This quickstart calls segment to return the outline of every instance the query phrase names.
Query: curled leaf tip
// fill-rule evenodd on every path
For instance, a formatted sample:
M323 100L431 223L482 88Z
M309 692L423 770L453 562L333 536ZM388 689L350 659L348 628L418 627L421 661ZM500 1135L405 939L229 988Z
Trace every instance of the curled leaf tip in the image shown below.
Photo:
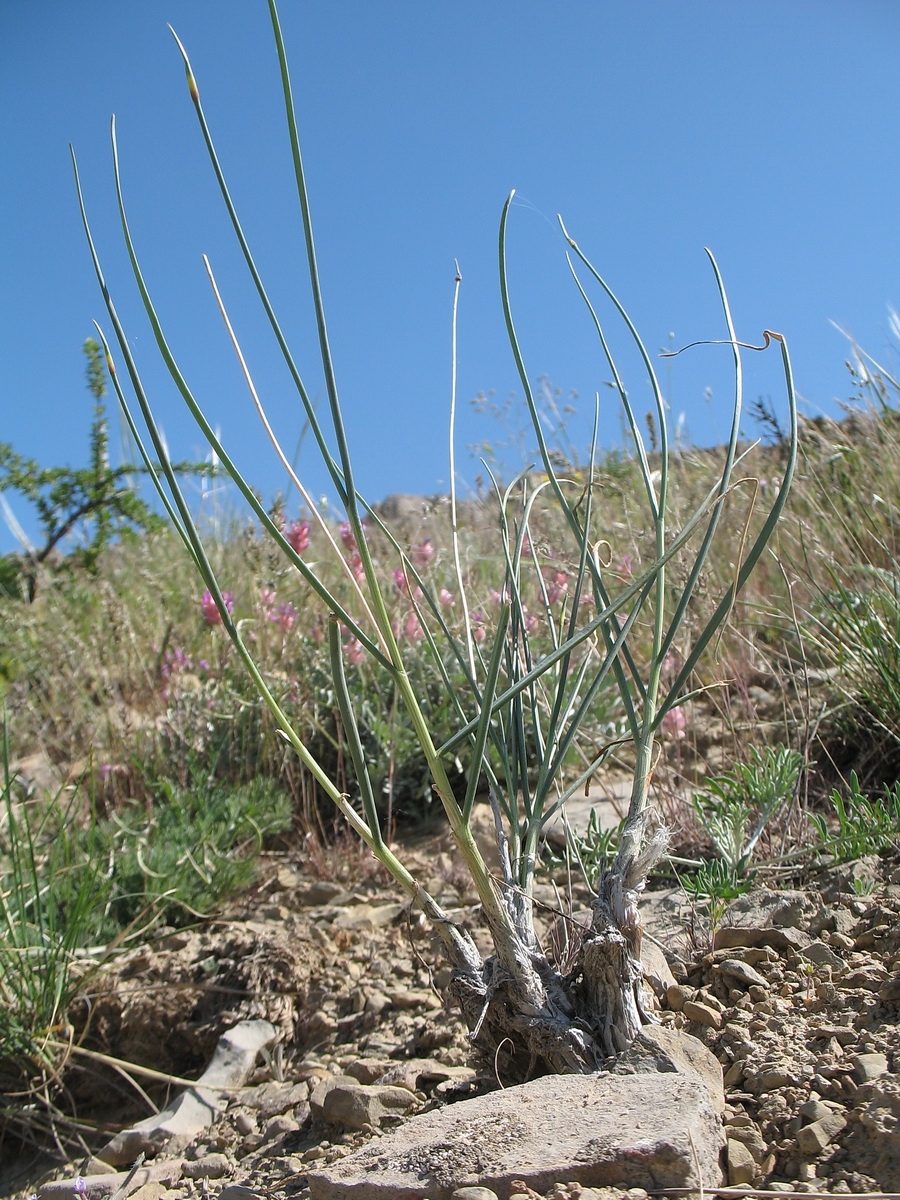
M199 101L199 90L195 79L193 75L189 70L186 73L190 95L193 102L198 103Z

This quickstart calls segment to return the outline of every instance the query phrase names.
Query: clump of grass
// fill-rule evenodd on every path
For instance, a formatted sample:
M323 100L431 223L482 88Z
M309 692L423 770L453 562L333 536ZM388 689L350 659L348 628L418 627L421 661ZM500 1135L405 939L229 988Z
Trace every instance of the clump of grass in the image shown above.
M110 885L90 829L80 847L67 831L78 813L78 787L56 794L41 812L36 803L15 802L15 781L10 771L7 732L4 724L2 750L2 825L0 829L0 1085L10 1098L0 1113L8 1118L33 1097L49 1100L58 1087L66 1055L59 1044L68 1021L68 1011L90 971L98 968L105 955L85 959L79 952L91 944L96 911L104 906Z
M120 806L108 819L96 822L83 837L78 848L108 865L107 893L103 904L96 907L90 925L94 939L105 940L140 920L148 912L171 926L192 923L210 914L218 903L249 885L256 874L256 860L267 839L291 828L291 800L273 780L260 779L245 785L223 785L199 773L192 787L183 788L163 779L157 783L151 808L136 802Z
M162 920L175 925L194 923L231 893L251 882L265 837L291 825L291 800L271 781L261 780L250 786L221 788L213 779L198 777L189 790L163 782L152 809L134 802L101 819L90 797L90 777L84 777L52 796L24 795L11 768L4 726L0 812L0 1088L6 1097L0 1107L0 1126L18 1126L66 1141L68 1120L57 1103L64 1089L76 1018L91 980L110 965L119 950L137 938L147 938Z

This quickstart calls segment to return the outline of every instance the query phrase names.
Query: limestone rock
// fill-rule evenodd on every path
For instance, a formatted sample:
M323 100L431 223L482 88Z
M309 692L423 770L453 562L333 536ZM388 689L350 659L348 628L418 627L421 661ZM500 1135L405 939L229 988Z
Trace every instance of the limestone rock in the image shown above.
M781 953L790 950L800 950L812 940L808 933L794 928L759 928L741 925L721 927L716 931L714 945L717 950L744 947L768 947Z
M411 1110L418 1109L421 1102L405 1087L380 1086L376 1084L359 1084L354 1080L338 1079L325 1093L322 1099L322 1119L345 1129L361 1129L365 1126L378 1127L387 1117L401 1117Z
M878 1052L858 1054L851 1059L854 1070L854 1075L858 1083L866 1083L878 1078L886 1073L888 1069L888 1062L885 1054Z
M677 1039L634 1051L632 1073L550 1076L416 1116L372 1144L308 1175L311 1200L449 1200L456 1188L487 1187L506 1200L514 1179L543 1194L555 1183L577 1183L589 1187L609 1185L659 1190L721 1183L720 1151L723 1147L721 1090L715 1095L688 1056L694 1049L675 1046ZM681 1052L683 1069L636 1070L635 1063L648 1062L652 1054L667 1055L673 1068Z
M203 1129L212 1123L225 1108L229 1091L244 1085L255 1064L259 1051L275 1042L278 1030L270 1022L262 1020L248 1020L240 1022L221 1036L208 1067L194 1087L186 1089L164 1110L117 1134L98 1155L113 1166L131 1163L141 1153L154 1153L164 1144L170 1151L184 1148Z
M729 907L727 915L731 926L759 929L774 927L782 930L795 929L803 925L805 918L815 912L818 905L808 893L797 890L784 890L774 891L758 888L735 900ZM717 937L716 946L723 946Z
M722 1023L721 1014L710 1006L700 1002L689 1000L683 1004L683 1015L690 1021L718 1030Z
M749 964L736 958L727 958L716 964L714 970L716 974L724 976L728 981L734 981L748 987L752 985L767 986L765 978Z
M829 945L822 941L813 941L802 952L804 957L814 964L831 966L833 968L840 968L845 965L844 961L833 951Z
M176 1184L181 1176L181 1164L179 1160L170 1159L137 1168L131 1182L132 1191L153 1183L169 1186ZM128 1177L128 1171L84 1176L87 1200L107 1200L119 1191ZM70 1173L65 1179L43 1184L37 1192L38 1200L73 1200L73 1180Z
M187 1161L182 1164L182 1173L186 1178L197 1181L204 1179L222 1179L229 1172L231 1165L227 1156L221 1153L212 1153L193 1161Z
M833 1112L806 1126L797 1131L797 1144L803 1154L810 1156L820 1153L847 1125L847 1119L839 1112Z
M727 1164L728 1182L730 1186L752 1185L757 1168L753 1157L749 1149L742 1141L729 1137L727 1143Z
M382 904L373 904L363 903L354 905L341 911L337 914L333 923L337 928L345 930L373 930L388 926L404 913L408 911L408 904L401 902L389 902Z
M708 1088L718 1109L724 1110L725 1101L721 1065L713 1053L698 1039L685 1033L658 1025L650 1025L645 1027L627 1050L621 1054L616 1063L614 1073L643 1073L666 1074L675 1072L698 1075Z
M389 1064L376 1079L368 1082L405 1088L411 1092L426 1091L435 1084L450 1080L459 1083L467 1082L476 1077L476 1072L470 1067L449 1067L433 1059L410 1059Z
M644 977L657 997L661 1000L665 997L669 988L677 984L668 962L661 948L645 937L641 947L641 964Z

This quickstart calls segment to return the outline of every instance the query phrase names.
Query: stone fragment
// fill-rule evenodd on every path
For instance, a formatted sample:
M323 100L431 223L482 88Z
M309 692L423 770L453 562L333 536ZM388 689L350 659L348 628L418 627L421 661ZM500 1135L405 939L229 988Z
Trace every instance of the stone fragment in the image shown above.
M497 1194L489 1188L478 1186L472 1186L470 1187L463 1187L455 1189L451 1195L450 1200L498 1200Z
M620 1055L613 1070L615 1074L630 1073L649 1073L659 1075L669 1075L676 1073L698 1075L710 1091L718 1108L724 1109L725 1101L720 1063L713 1053L698 1039L688 1034L658 1025L647 1025L635 1039L630 1047Z
M151 1183L158 1183L167 1187L176 1184L181 1177L181 1164L179 1160L167 1159L140 1167L134 1174L130 1186L134 1191ZM103 1174L84 1176L87 1200L107 1200L122 1188L130 1172L114 1172ZM37 1194L38 1200L73 1200L73 1181L70 1173L64 1180L45 1183L39 1188Z
M717 1030L721 1028L722 1022L721 1014L707 1004L689 1000L684 1003L682 1012L687 1019Z
M339 1078L325 1093L321 1103L321 1117L327 1122L347 1129L358 1130L367 1125L377 1127L387 1118L402 1116L419 1107L421 1103L407 1088L389 1086L365 1085Z
M680 985L676 983L668 988L666 993L666 997L669 1009L675 1012L681 1012L687 998L687 994L684 988Z
M430 1009L442 1007L442 1000L431 991L423 991L408 989L403 989L390 992L389 998L392 1005L396 1008L402 1010L410 1010L422 1007Z
M209 1065L194 1087L186 1089L164 1110L117 1134L99 1153L99 1157L115 1167L133 1162L141 1152L155 1154L164 1144L171 1152L183 1149L204 1129L215 1121L226 1105L229 1091L244 1085L255 1065L258 1053L275 1042L279 1031L266 1020L246 1020L239 1023L220 1037Z
M900 1001L900 970L891 978L880 985L878 992L880 998L886 1002L893 1003Z
M722 1105L695 1069L546 1077L415 1116L397 1128L337 1162L309 1170L310 1200L449 1200L457 1188L480 1186L508 1197L514 1179L544 1196L555 1183L576 1183L588 1187L642 1187L650 1191L721 1184ZM668 1051L673 1062L676 1051L673 1044Z
M824 941L813 941L802 950L802 954L808 961L820 965L827 965L833 968L840 968L845 966L844 961Z
M231 1165L227 1156L220 1153L212 1153L193 1161L186 1161L182 1163L182 1173L184 1177L192 1180L213 1179L223 1178L231 1170Z
M810 936L801 930L792 928L761 928L734 925L723 927L716 931L714 944L716 949L743 947L767 947L782 953L789 950L799 951L812 940Z
M128 1193L129 1200L162 1200L162 1198L167 1196L170 1190L168 1185L155 1181L151 1181Z
M391 902L387 904L375 905L365 903L354 905L337 914L333 923L336 927L346 930L372 930L382 928L391 924L407 910L408 905L401 902Z
M662 1000L667 994L668 989L676 985L676 981L664 953L660 947L645 937L641 947L641 964L644 977L658 999Z
M804 1155L811 1156L819 1154L847 1125L847 1119L839 1112L833 1112L808 1125L803 1127L798 1131L796 1140L800 1150Z
M475 1078L477 1073L470 1067L449 1067L433 1059L411 1059L393 1063L386 1067L373 1082L383 1085L388 1085L406 1088L411 1092L426 1091L436 1084L450 1080L460 1084Z
M343 885L331 880L317 880L295 891L292 897L296 903L305 906L318 906L332 904L345 904L350 901L351 895Z
M218 1200L264 1200L260 1194L245 1186L232 1184L223 1188L219 1194Z
M812 1123L828 1115L834 1110L833 1107L820 1100L810 1100L799 1106L798 1112L807 1122Z
M756 985L766 988L766 979L749 964L736 958L727 958L716 964L714 968L714 973L725 977L729 980L734 980L746 986Z
M340 1084L354 1084L359 1081L348 1075L328 1075L318 1081L310 1093L309 1100L310 1107L313 1117L320 1120L324 1119L324 1106L326 1097L331 1090Z
M878 1052L871 1052L853 1056L850 1060L854 1071L854 1076L859 1083L866 1083L878 1078L886 1073L888 1069L888 1062L885 1054Z
M794 1087L799 1085L800 1079L795 1073L783 1067L764 1067L753 1073L749 1073L745 1079L746 1090L754 1094L763 1094L777 1091L786 1087Z
M752 1185L757 1169L755 1161L749 1149L743 1142L732 1137L728 1137L726 1154L728 1181L730 1186Z

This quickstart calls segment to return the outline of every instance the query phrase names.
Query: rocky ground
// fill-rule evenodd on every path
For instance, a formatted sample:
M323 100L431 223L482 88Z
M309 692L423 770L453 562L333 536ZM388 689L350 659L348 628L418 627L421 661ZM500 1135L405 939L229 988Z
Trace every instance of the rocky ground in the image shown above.
M307 1196L309 1173L346 1156L412 1115L503 1085L502 1078L480 1078L468 1067L465 1031L440 998L447 973L434 953L428 929L382 876L362 868L340 877L347 860L316 864L315 872L284 855L266 859L258 888L218 919L190 931L170 931L152 944L129 952L85 1002L83 1046L164 1074L196 1079L209 1061L223 1032L244 1020L265 1019L278 1029L278 1041L215 1121L186 1143L175 1139L146 1163L153 1170L134 1195L143 1200L221 1194L224 1200ZM732 904L713 931L678 888L649 894L643 909L649 938L648 980L656 995L659 1021L702 1040L721 1063L725 1090L726 1175L732 1186L801 1192L900 1192L900 873L891 859L868 859L827 871L804 891L758 890ZM67 1079L68 1093L93 1148L147 1116L151 1099L161 1108L181 1089L133 1072L130 1082L118 1069L76 1053ZM103 1162L74 1160L65 1168L7 1140L3 1149L2 1195L68 1197L76 1172L85 1175L88 1197L102 1197ZM435 838L411 847L411 865L448 910L477 927L477 908L445 839ZM554 1200L596 1200L600 1192L561 1179L550 1192ZM543 932L549 935L558 901L550 886L541 892ZM513 1182L509 1194L537 1195ZM483 1191L458 1200L491 1200ZM631 1200L647 1194L632 1187Z

